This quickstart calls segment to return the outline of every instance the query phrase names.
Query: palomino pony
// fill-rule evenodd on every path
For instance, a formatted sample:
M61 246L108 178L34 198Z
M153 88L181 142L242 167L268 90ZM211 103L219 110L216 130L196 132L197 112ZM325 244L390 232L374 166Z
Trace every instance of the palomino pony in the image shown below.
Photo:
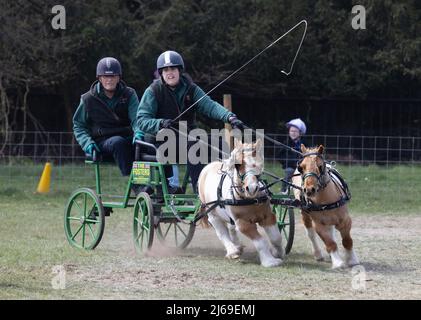
M302 143L301 148L303 155L302 160L298 163L296 173L292 180L293 185L301 186L302 190L293 189L295 198L300 200L304 205L301 210L302 218L308 236L313 246L313 254L318 261L323 261L323 256L316 238L316 232L323 241L327 251L330 255L333 269L356 265L360 263L353 249L353 241L350 234L352 222L348 212L348 208L346 203L350 197L346 184L335 170L331 166L326 164L323 157L323 153L324 149L323 144L316 148L306 148ZM335 228L340 232L345 253L344 260L339 254L337 244L334 236L335 232Z
M214 228L218 237L226 248L226 257L230 259L238 259L242 253L243 248L238 236L237 230L252 240L258 252L261 264L266 267L272 267L282 265L284 254L281 234L277 226L275 214L271 211L270 201L258 177L263 171L263 156L261 139L254 143L243 143L236 141L236 146L232 152L230 158L222 162L212 162L203 169L199 177L198 183L199 197L204 207L210 207L208 214L202 221L202 225L209 226L209 222ZM263 227L271 243L257 231L257 224Z

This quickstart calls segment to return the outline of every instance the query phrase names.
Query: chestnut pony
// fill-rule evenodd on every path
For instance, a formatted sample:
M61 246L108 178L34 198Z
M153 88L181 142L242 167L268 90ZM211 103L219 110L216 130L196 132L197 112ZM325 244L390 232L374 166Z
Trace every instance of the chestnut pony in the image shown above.
M308 236L313 246L313 254L318 261L323 261L323 256L316 238L316 233L323 241L327 251L330 255L333 269L356 265L360 263L353 249L353 241L350 234L352 223L346 202L351 198L346 184L337 171L324 161L323 155L324 149L323 144L315 148L306 148L302 143L301 150L304 156L297 165L297 169L292 180L293 185L301 186L302 190L294 189L294 194L295 198L300 200L303 205L301 212L304 225ZM335 227L340 233L345 253L344 257L340 256L335 238Z
M276 217L271 209L270 201L258 176L263 172L263 148L261 139L254 143L243 143L236 141L235 147L229 158L223 162L216 161L209 164L203 169L199 177L198 184L199 196L204 210L210 210L202 220L202 225L209 226L209 222L214 228L218 237L226 248L226 257L230 259L238 259L242 253L243 248L238 236L237 230L252 240L258 252L261 264L266 267L272 267L282 265L284 254L281 234L277 226ZM258 232L257 224L263 227L268 237L269 241ZM215 205L210 206L211 202Z

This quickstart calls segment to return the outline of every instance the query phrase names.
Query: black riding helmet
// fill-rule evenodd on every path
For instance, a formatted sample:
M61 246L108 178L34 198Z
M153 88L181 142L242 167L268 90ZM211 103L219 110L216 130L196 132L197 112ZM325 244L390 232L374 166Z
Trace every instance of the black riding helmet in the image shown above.
M157 62L157 69L160 74L162 73L162 69L166 67L177 67L180 69L180 73L184 68L184 62L180 54L174 51L165 51L158 57Z
M97 65L96 74L97 78L98 76L111 75L117 75L122 76L122 70L120 62L116 59L112 57L105 57L105 58L100 59Z

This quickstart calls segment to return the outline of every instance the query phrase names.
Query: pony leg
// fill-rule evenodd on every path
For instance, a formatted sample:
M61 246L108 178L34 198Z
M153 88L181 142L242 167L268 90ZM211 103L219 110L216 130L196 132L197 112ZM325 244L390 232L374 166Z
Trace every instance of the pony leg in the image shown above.
M225 257L229 259L237 259L240 257L241 253L239 249L237 247L232 241L228 230L226 222L221 220L220 218L216 217L212 214L208 214L209 220L210 224L211 223L215 230L218 237L223 244L225 248L227 253L226 253Z
M236 226L231 224L227 224L228 229L230 237L232 241L237 248L239 252L240 256L243 253L244 247L241 242L239 238Z
M321 249L318 242L317 241L316 233L313 227L313 224L311 218L308 214L301 212L302 216L302 220L305 227L306 233L312 244L313 248L313 254L316 260L318 261L322 261L324 260L323 256L321 252Z
M240 231L245 235L251 239L259 255L260 260L262 266L267 267L273 267L278 266L282 264L282 259L276 258L273 256L270 250L270 246L269 242L265 238L261 236L257 230L257 225L241 219L237 219L236 223Z
M259 223L264 229L270 241L270 242L273 246L271 252L274 257L283 259L285 256L285 252L282 241L283 239L276 222L276 216L271 212L270 212L263 221Z
M342 239L342 243L345 250L345 262L347 266L351 267L360 264L359 260L353 249L353 241L351 237L350 233L352 222L351 218L349 218L345 220L345 221L342 225L338 227L337 225L337 228L341 235Z
M329 253L332 261L332 269L343 268L345 265L344 261L341 259L336 242L332 236L332 230L335 230L330 226L327 227L315 222L316 227L316 231L325 244L327 252Z

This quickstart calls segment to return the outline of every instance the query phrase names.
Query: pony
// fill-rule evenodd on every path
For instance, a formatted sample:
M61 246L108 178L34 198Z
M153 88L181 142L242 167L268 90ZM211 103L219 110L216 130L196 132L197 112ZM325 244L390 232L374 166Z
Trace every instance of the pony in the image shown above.
M258 253L262 267L273 267L281 265L285 254L282 242L282 236L277 226L275 214L271 210L270 201L259 177L263 170L263 151L262 142L259 138L255 143L242 143L236 139L234 148L228 160L211 162L203 168L198 180L198 187L199 197L202 203L202 210L209 210L200 223L207 228L211 224L215 230L218 237L225 247L227 259L238 259L242 253L244 248L239 239L239 231L252 241ZM268 237L269 241L258 232L257 223L263 228Z
M321 238L325 245L327 251L331 257L332 269L351 267L360 263L353 249L353 240L350 233L352 224L352 220L349 214L346 202L350 199L350 195L347 185L335 169L324 161L324 146L320 145L315 148L307 148L301 143L302 158L297 164L297 168L292 179L292 184L296 186L301 186L301 190L294 188L294 197L300 200L302 205L301 214L303 223L306 229L306 233L312 244L314 257L318 261L323 261L324 258L316 238L316 234ZM342 239L342 244L345 250L344 258L342 259L338 251L338 247L335 238L335 228L339 231Z

